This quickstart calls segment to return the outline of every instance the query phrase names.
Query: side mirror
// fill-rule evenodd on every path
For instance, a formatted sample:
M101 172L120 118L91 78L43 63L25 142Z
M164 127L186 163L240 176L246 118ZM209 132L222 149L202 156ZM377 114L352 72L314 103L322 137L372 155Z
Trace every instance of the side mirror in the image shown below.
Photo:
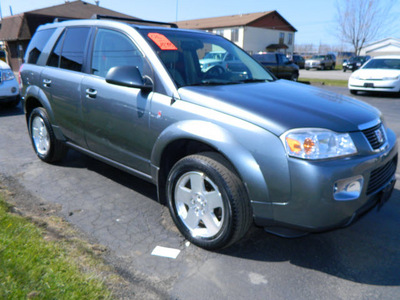
M144 81L139 69L135 66L118 66L111 68L108 72L106 76L106 82L112 84L129 87L142 89L140 90L144 91L150 91L153 89L153 85L148 83Z

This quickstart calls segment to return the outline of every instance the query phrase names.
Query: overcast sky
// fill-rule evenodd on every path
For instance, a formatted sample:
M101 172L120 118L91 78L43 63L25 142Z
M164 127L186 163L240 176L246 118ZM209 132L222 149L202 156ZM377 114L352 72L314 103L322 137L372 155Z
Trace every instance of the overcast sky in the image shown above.
M340 45L341 41L336 37L337 27L335 22L336 8L335 4L337 0L228 0L149 0L100 0L100 6L130 15L140 18L167 22L212 17L276 10L290 23L299 31L296 34L296 44L312 43L315 45L323 44ZM10 5L14 15L20 13L41 8L63 4L65 0L0 0L2 17L10 16ZM399 0L392 14L400 15L400 2ZM395 28L400 28L400 18L397 18L397 23L392 25ZM400 31L397 30L398 33L394 32L393 37L400 37ZM88 3L95 4L95 0L87 0Z

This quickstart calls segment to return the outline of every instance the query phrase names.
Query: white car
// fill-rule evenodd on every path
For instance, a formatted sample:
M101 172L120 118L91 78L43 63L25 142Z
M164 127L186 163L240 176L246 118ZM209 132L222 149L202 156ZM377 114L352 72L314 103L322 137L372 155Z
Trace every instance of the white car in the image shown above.
M0 60L0 105L4 104L8 106L13 107L19 104L20 100L20 95L19 84L15 78L14 74L9 65L4 62Z
M348 82L348 88L352 94L357 94L358 91L367 91L390 92L400 92L400 56L396 55L390 56L381 56L370 59L365 65L351 75Z

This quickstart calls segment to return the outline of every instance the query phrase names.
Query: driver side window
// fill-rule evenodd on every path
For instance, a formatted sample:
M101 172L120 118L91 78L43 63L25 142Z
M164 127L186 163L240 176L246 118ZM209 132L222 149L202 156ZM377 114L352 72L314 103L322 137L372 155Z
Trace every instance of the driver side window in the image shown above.
M133 66L137 66L143 75L144 62L144 58L139 50L129 38L123 34L116 31L105 29L99 29L97 33L94 45L91 69L92 74L102 77L106 77L107 72L113 67L118 66L123 66L128 65Z

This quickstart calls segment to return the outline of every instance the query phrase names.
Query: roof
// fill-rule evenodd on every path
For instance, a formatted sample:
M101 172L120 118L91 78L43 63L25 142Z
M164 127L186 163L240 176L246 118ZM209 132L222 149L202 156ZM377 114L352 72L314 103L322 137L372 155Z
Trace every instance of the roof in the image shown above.
M182 21L177 22L177 24L180 28L201 29L209 29L229 27L242 26L249 26L273 29L277 29L287 31L291 31L296 32L297 30L276 11L272 11L226 16Z
M63 4L41 9L35 10L12 16L4 18L1 22L0 36L0 40L6 41L17 40L29 40L39 25L51 22L57 17L76 19L86 19L90 18L95 14L101 14L122 17L127 17L134 18L134 17L82 1L78 0L79 1L67 2Z

